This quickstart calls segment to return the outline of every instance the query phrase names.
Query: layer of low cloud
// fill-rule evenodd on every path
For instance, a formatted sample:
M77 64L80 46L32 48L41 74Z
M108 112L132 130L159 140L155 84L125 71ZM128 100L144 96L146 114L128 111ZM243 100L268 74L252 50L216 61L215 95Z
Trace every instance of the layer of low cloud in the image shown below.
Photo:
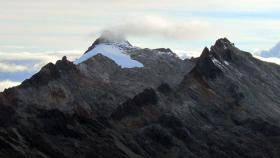
M64 56L67 56L69 60L74 60L78 58L82 53L82 51L75 50L69 51L57 51L39 52L35 53L29 52L13 52L15 53L0 52L1 59L0 60L0 72L9 72L14 73L18 72L31 71L35 71L41 67L42 66L50 62L55 62L60 59ZM26 62L29 63L29 64L25 64Z
M182 59L189 59L193 57L195 58L200 56L202 52L203 51L196 51L186 50L188 51L182 50L174 50L175 53Z
M260 60L268 62L273 63L280 65L280 58L274 57L267 57L267 58L256 55L254 55L254 57L260 59Z
M172 40L183 39L197 39L211 35L213 33L213 26L209 23L202 21L197 21L193 20L187 21L181 21L183 22L176 21L166 18L159 16L145 16L145 17L130 19L126 20L117 26L108 28L108 30L114 31L123 34L127 36L146 37L171 38Z
M270 49L266 50L262 50L258 49L252 52L253 56L256 58L260 59L260 60L268 62L273 63L280 65L280 42L277 43L277 44Z
M20 72L27 71L28 69L28 67L23 65L19 65L6 63L1 63L0 61L0 72Z
M277 58L275 57L280 58L280 42L278 43L274 46L274 47L269 50L265 51L262 51L260 54L260 56L268 58Z
M0 52L1 59L0 60L1 61L28 61L32 60L35 61L54 62L64 56L67 56L70 60L74 60L75 59L79 56L83 54L83 51L77 50L67 50L65 51L54 51L36 52L12 52L14 53L8 52Z
M20 82L16 82L8 80L3 80L5 81L0 81L0 92L1 92L5 89L16 86L20 84Z
M41 67L50 62L54 63L58 60L62 58L63 56L67 56L69 61L73 61L83 54L82 51L74 50L69 50L65 51L57 51L39 52L35 53L29 52L13 52L15 53L0 52L1 59L0 60L0 73L3 74L14 74L12 75L8 75L11 76L26 74L33 74L40 70ZM9 77L5 78L2 74L2 78L0 80L0 91L2 91L6 88L8 88L14 86L19 85L22 80L27 79L22 77L20 81L18 81L18 78Z

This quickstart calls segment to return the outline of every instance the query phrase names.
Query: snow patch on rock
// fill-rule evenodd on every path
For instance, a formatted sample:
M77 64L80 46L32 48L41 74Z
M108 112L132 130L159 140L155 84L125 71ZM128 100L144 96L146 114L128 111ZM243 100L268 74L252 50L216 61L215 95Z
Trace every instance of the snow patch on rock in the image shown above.
M165 52L159 51L158 54L161 55L167 55L172 56L175 55L171 52Z
M229 65L229 62L225 61L223 62L227 65Z
M229 64L226 60L225 62L224 60L225 66L224 64L223 64L218 60L216 58L212 57L211 59L214 64L223 71L225 71L227 69L225 65L226 65L230 65Z
M225 44L223 47L226 51L227 47Z

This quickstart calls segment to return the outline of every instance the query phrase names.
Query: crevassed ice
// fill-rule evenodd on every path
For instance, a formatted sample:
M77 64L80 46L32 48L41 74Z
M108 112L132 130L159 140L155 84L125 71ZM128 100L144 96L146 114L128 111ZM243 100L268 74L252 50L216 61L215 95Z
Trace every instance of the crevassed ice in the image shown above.
M98 44L100 45L96 45L93 49L82 56L73 63L75 64L79 64L100 53L101 54L113 60L114 61L123 68L130 68L139 67L143 67L143 64L135 60L131 59L131 58L129 55L125 54L123 49L116 45L108 44Z

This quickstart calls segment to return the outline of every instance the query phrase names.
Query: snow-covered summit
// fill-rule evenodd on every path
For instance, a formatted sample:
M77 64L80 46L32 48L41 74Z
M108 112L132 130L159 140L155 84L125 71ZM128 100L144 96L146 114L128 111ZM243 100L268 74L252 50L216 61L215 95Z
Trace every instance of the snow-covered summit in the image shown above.
M110 32L104 32L101 37L96 40L93 44L85 53L85 54L75 61L74 62L75 64L79 64L89 59L98 54L101 54L113 60L114 61L123 68L143 67L143 64L131 58L129 54L128 55L127 50L131 49L134 47L127 41L126 41L124 37L114 34Z
M112 32L108 31L104 31L98 39L96 40L95 41L89 48L86 52L86 53L95 47L96 45L103 44L115 45L120 47L123 48L131 48L133 47L125 38L122 34Z

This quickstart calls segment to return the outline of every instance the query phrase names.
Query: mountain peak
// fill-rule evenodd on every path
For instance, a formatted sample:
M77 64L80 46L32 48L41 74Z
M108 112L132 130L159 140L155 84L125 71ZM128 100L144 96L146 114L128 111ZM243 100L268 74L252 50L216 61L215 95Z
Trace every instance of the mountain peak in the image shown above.
M234 43L230 42L227 38L220 38L220 40L219 38L211 48L211 50L215 51L216 49L216 51L219 50L219 52L224 52L230 49L235 48Z
M221 38L217 40L213 46L211 46L210 51L210 53L211 55L219 60L228 61L228 62L232 61L232 55L238 52L239 49L235 47L234 43L230 42L227 38Z
M214 52L210 51L207 47L205 47L196 65L191 72L193 73L197 73L202 75L206 77L207 78L213 79L217 77L216 76L222 73L220 62L215 58L215 56Z
M222 38L218 39L215 43L215 45L220 46L228 45L232 45L232 43L226 38Z
M94 42L88 49L85 53L89 52L91 50L97 45L101 44L105 44L116 45L122 47L132 47L132 46L126 39L123 34L118 33L109 31L104 31L99 38L97 38Z
M204 58L210 55L210 49L209 51L208 47L205 47L202 52L200 56L200 58Z
M207 78L213 79L215 78L224 71L226 66L232 61L232 56L234 48L234 44L230 42L227 38L221 38L217 40L213 46L212 45L210 51L209 48L205 47L201 54L197 63L193 70L193 72L197 72Z
M126 68L143 67L144 65L136 60L132 59L130 55L126 52L132 48L133 48L131 44L127 41L125 39L121 34L114 33L112 32L106 31L102 33L102 34L88 49L83 55L74 62L75 64L79 64L90 59L98 54L101 54L111 59L119 65L124 68Z

